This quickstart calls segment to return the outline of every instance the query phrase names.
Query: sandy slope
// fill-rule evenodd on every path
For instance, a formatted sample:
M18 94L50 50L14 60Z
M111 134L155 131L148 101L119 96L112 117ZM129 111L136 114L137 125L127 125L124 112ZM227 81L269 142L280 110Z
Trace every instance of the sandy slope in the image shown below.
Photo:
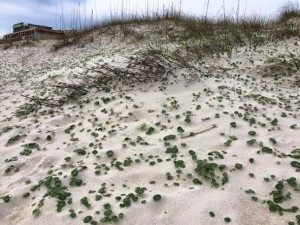
M207 59L206 66L211 67L228 69L226 74L219 69L211 70L210 75L188 84L181 74L190 75L193 71L179 70L177 79L167 85L155 84L148 87L146 92L136 89L122 93L109 93L93 90L81 98L81 104L71 103L53 109L54 113L34 113L24 118L17 118L14 114L18 107L28 101L25 97L51 88L51 84L57 81L69 82L83 77L91 68L106 63L118 68L126 67L129 57L145 47L145 43L136 44L127 40L113 39L103 36L82 48L72 47L61 50L55 53L50 51L52 42L41 42L35 47L22 47L0 51L0 100L1 104L0 117L0 196L10 196L10 202L0 201L0 224L83 224L83 219L90 214L96 222L104 217L104 203L110 203L115 214L124 213L124 219L120 220L119 224L174 224L178 225L211 224L225 224L224 218L229 217L232 224L268 224L277 225L295 221L295 216L300 212L292 213L286 212L281 216L276 212L270 212L265 200L272 200L271 193L278 181L284 180L284 194L291 192L291 198L281 203L282 207L300 206L300 194L286 183L287 178L295 177L300 185L300 174L290 163L294 160L281 154L290 154L292 150L300 147L300 112L300 89L293 84L299 72L291 77L274 81L270 78L262 78L260 72L268 57L285 54L289 51L299 56L300 48L294 45L296 40L287 40L276 44L272 43L254 50L248 47L237 49L230 58L226 57ZM32 212L47 191L43 185L33 192L30 188L46 177L50 169L58 176L71 194L72 203L66 205L60 213L56 212L57 199L45 196L40 216L35 217ZM194 171L197 166L188 151L193 150L199 159L208 159L210 152L217 151L223 158L213 157L213 162L228 166L225 170L229 177L229 182L216 188ZM131 201L131 207L121 208L115 197L125 194L134 193L136 187L147 187L145 193L140 196L137 202ZM86 167L77 177L83 180L83 185L77 188L69 185L72 169ZM169 140L171 146L177 145L179 152L173 157L167 152L163 138L171 134L177 135L174 140ZM33 148L31 153L27 156L19 154L27 143L38 143L39 149ZM8 139L18 134L27 135L7 146ZM80 203L80 199L87 196L91 205L88 209ZM265 146L274 150L272 154L258 152ZM174 161L183 160L184 168L175 168ZM123 164L123 171L117 170L114 158ZM74 219L69 217L69 209L74 209L77 215ZM73 151L84 147L86 152L83 156ZM155 194L160 194L163 198L157 202L152 199ZM246 142L254 137L258 141L251 146ZM242 117L255 118L255 123L251 124ZM202 185L192 183L195 178L202 180ZM130 157L133 161L124 167L124 161ZM236 162L243 165L241 170L235 169ZM113 150L113 157L108 157L106 151ZM151 126L155 131L150 134L145 133ZM256 136L250 137L248 131L256 131ZM97 193L102 187L106 187L106 193ZM166 178L168 172L174 177L171 181ZM103 196L101 200L95 201L96 194ZM274 118L278 118L278 124L271 125ZM68 134L66 130L72 125L76 125ZM185 130L182 134L176 129L180 126ZM233 140L229 147L223 144L229 140ZM30 195L27 199L21 196L29 191ZM102 97L111 98L107 103L103 102ZM250 189L254 190L255 194L244 193ZM4 171L12 165L12 169L8 174ZM216 171L218 182L222 173ZM271 143L270 138L276 139L277 144ZM231 127L230 122L236 122L236 127ZM215 212L215 217L210 217L209 212ZM249 163L249 158L254 158L254 163ZM257 201L252 200L251 196L258 197ZM294 124L298 126L294 129L289 128ZM185 138L192 132L196 135ZM47 140L47 135L51 135L51 140ZM250 177L248 173L253 173L255 177ZM69 162L64 159L71 156ZM142 204L141 200L146 200L146 204ZM283 111L288 116L282 117ZM185 121L188 116L191 122ZM2 130L11 127L7 132ZM100 174L94 174L98 169Z

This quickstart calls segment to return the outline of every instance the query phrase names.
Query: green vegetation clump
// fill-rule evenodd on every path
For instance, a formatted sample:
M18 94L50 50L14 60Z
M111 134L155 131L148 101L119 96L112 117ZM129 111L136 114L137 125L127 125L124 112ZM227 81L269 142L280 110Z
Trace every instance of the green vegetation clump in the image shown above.
M292 187L297 187L298 184L296 178L294 177L290 177L292 178L287 179L287 183Z
M184 133L184 129L180 126L179 127L178 125L177 130L179 133Z
M126 195L124 199L123 197L122 203L120 205L121 208L126 207L130 207L133 202L137 202L139 198L138 195L140 194L135 195L134 193L130 193ZM140 187L137 191L140 193L144 191L144 190L142 187L140 190Z
M294 191L298 191L300 190L296 188L297 184L297 182L296 178L292 177L286 180L284 180L278 181L276 185L274 190L270 192L271 197L272 195L272 200L267 200L267 203L271 212L277 212L281 215L283 215L284 212L289 212L293 213L297 212L299 208L297 206L293 206L290 208L283 208L280 204L291 199L291 192L283 191L286 189L285 184L286 183L290 186L294 188Z
M48 141L52 141L53 139L54 138L50 135L47 135L46 140Z
M300 169L300 162L296 161L292 161L291 164L292 166L298 169Z
M13 129L13 127L7 126L3 128L2 129L0 133L0 136L2 133L6 133Z
M11 165L5 169L5 174L7 174L7 175L12 173L13 171L15 173L19 171L21 169L17 166Z
M292 153L287 156L289 156L296 159L300 159L300 149L295 149L290 152Z
M150 127L146 132L146 134L151 135L155 130L155 128L154 127Z
M86 150L83 148L79 148L81 149L77 149L73 151L79 155L85 155L86 154Z
M167 141L176 139L176 135L171 135L173 134L169 135L168 135L164 137L164 141Z
M174 160L174 164L176 168L185 168L185 164L183 160Z
M84 223L90 223L92 221L93 217L91 216L86 216L83 220Z
M78 175L80 171L79 170L75 168L75 170L74 168L71 172L71 176L69 184L71 186L76 186L78 187L82 185L83 183L82 179L77 178Z
M273 150L270 148L265 146L264 147L263 146L261 150L263 153L272 154Z
M142 187L137 187L136 186L135 191L138 195L142 195L147 189L148 188Z
M185 120L183 120L187 123L191 123L191 115L186 115Z
M224 144L224 146L228 147L229 146L231 145L232 141L233 140L227 140Z
M251 139L247 141L247 145L253 146L251 145L253 145L257 142L256 139Z
M66 202L67 200L71 195L70 191L69 193L67 187L63 185L62 181L57 177L52 175L45 178L42 182L43 185L47 188L47 192L45 195L45 196L49 196L57 199L57 212L61 212L64 207L66 206Z
M293 124L289 127L292 129L296 129L297 128L297 124Z
M226 173L222 173L222 178L220 178L220 176L218 173L222 172L225 168L227 166L223 165L219 165L215 163L210 163L206 160L196 160L197 166L195 169L195 172L200 176L204 178L204 180L208 181L213 187L219 187L221 183L223 185L228 182L228 174Z
M20 155L27 156L28 156L32 153L32 149L36 149L39 150L40 148L40 146L36 143L29 143L21 146L24 147L23 151L20 152Z
M33 148L40 149L40 146L36 143L30 143L22 145L24 148L28 148L32 149Z
M232 128L236 128L237 126L236 122L231 122L230 125Z
M115 214L112 209L111 205L108 203L107 203L103 205L104 211L104 217L99 221L102 223L117 223L124 218L124 214L122 213L118 214L120 215L115 215Z
M25 193L21 196L24 198L28 198L30 195L30 193L28 192Z
M110 150L106 152L107 157L111 158L112 157L114 156L114 152L111 150Z
M279 212L281 215L283 211L283 208L279 205L275 203L272 201L267 201L268 207L269 205L269 210L272 212Z
M196 185L202 185L202 183L199 179L195 178L194 180L193 178L193 183Z
M243 167L243 165L239 163L237 163L236 162L235 167L237 170L241 170Z
M296 219L297 225L300 225L300 215L296 215Z
M20 153L20 155L25 156L27 156L31 155L32 151L31 149L23 149Z
M172 176L170 172L169 172L167 173L166 174L167 180L173 180L174 177Z
M16 110L15 115L18 117L23 117L35 112L37 112L41 107L41 106L34 102L26 102L26 103L22 105Z
M256 132L254 131L249 131L248 134L250 136L255 136L256 134Z
M18 134L12 137L7 141L6 146L9 146L14 144L22 138L26 136L27 135L22 135Z
M270 122L272 124L270 125L276 126L278 123L278 119L276 118L274 119Z
M91 203L90 205L89 201L87 197L84 197L80 199L81 204L85 206L86 208L90 208L91 207Z
M73 219L77 216L75 212L71 212L69 216Z
M270 142L273 142L271 143L275 145L277 143L276 139L272 138L269 138Z
M0 199L4 200L3 201L3 202L8 203L10 201L11 197L8 195L0 197Z
M66 130L65 128L65 133L70 134L72 130L73 131L75 129L75 125L73 125L69 126Z
M156 201L160 201L162 197L161 196L160 194L157 194L153 196L153 200Z
M227 224L228 223L232 221L231 220L229 217L225 217L224 220Z
M174 154L178 153L178 148L175 144L173 147L168 147L166 151L166 153Z

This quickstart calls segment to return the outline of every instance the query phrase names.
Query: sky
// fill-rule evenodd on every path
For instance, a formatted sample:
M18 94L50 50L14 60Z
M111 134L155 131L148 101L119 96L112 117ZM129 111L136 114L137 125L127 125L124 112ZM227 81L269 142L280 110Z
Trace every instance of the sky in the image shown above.
M133 13L144 14L153 11L161 11L172 6L179 8L186 14L198 16L202 16L206 14L207 4L209 1L208 10L208 16L215 18L224 14L223 1L225 4L225 14L236 17L236 12L239 11L239 16L244 16L259 15L265 17L271 17L276 15L281 7L288 2L298 3L300 6L300 0L0 0L0 37L3 35L12 31L12 25L19 22L25 22L52 26L58 29L67 29L71 27L79 27L81 22L82 26L91 22L100 21L111 18L111 16L120 15L122 10L127 14ZM238 11L237 7L239 1L239 9Z

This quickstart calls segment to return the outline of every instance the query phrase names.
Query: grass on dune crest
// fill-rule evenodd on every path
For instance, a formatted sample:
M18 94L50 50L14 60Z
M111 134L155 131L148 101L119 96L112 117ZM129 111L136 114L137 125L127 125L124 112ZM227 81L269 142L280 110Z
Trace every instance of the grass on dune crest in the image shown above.
M131 27L139 25L144 25L155 26L157 31L168 36L171 42L186 42L190 40L204 42L199 48L206 54L211 54L231 51L234 46L240 46L249 43L256 45L261 45L269 41L274 41L292 37L300 37L300 32L299 27L296 27L294 23L287 23L292 19L300 18L300 11L298 5L290 3L283 6L278 16L272 19L255 16L240 19L236 21L231 17L215 19L210 19L203 17L197 17L186 15L174 9L164 11L163 13L156 13L144 16L133 15L125 17L116 17L106 21L89 26L80 30L76 30L54 45L54 51L64 47L79 43L85 37L96 31L103 33L114 31L113 34L120 34L115 31L120 31L125 36L132 35L139 40L143 39L143 35L138 35L132 31ZM169 27L170 22L175 27L181 28L180 32L176 29L170 31ZM191 49L199 50L195 45ZM93 42L93 39L88 40Z

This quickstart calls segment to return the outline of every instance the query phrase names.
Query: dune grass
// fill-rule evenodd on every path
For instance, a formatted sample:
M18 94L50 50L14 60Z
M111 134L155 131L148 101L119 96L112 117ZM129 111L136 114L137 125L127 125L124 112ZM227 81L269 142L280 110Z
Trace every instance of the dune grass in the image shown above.
M68 46L80 43L83 38L90 35L95 31L102 33L106 33L110 31L121 31L124 36L131 35L138 39L144 38L129 30L131 26L143 25L156 26L161 34L166 34L175 41L180 42L186 42L190 40L196 40L198 43L201 42L200 46L186 46L192 50L204 52L204 55L227 52L231 50L235 46L239 46L247 44L261 45L268 41L274 41L281 40L285 38L296 37L300 37L300 31L292 24L286 24L293 18L299 18L300 12L298 5L290 3L283 6L278 16L272 19L255 16L236 20L232 17L211 18L203 17L198 17L187 15L178 10L173 8L167 9L161 13L157 12L150 15L140 15L134 14L126 16L117 16L105 21L95 23L81 29L74 31L61 40L54 46L54 51ZM181 31L173 30L175 32L169 31L169 23L182 29Z

